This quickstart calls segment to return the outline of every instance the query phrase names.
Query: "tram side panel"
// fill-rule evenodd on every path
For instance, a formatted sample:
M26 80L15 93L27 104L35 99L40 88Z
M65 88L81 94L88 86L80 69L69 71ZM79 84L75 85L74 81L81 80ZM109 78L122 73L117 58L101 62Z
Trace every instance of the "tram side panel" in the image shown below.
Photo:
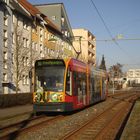
M90 100L90 104L92 104L100 101L105 99L106 97L106 89L105 80L104 73L102 72L103 71L98 69L97 71L95 68L91 68L89 76L89 86Z
M74 110L82 108L85 106L86 106L87 102L86 99L87 101L86 97L87 99L87 80L86 71L87 67L86 64L85 64L82 62L76 60L72 60L70 63L71 70L72 74L72 88L73 104Z

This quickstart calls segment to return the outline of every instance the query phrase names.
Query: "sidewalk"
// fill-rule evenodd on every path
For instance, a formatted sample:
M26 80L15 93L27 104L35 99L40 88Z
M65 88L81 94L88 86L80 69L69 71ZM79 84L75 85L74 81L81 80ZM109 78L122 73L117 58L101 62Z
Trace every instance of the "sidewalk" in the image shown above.
M0 109L0 120L9 118L22 114L27 113L31 113L33 110L33 105L31 104L27 104L29 105L24 105L12 107L8 108Z
M140 100L136 101L136 102L131 113L127 123L124 130L120 140L139 140L140 138L140 130L139 132L140 128Z

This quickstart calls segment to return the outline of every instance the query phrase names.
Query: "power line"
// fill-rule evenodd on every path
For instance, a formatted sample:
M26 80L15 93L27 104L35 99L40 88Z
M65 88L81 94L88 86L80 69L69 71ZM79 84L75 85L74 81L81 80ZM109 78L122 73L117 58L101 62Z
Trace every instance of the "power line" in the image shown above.
M104 20L96 6L94 2L92 1L94 0L91 0L91 2L99 16L105 27L107 31L111 38L113 38L112 34L109 29Z
M101 15L94 2L92 1L94 0L91 0L91 2L92 4L99 16L107 31L110 36L112 41L116 44L116 47L117 45L120 49L121 50L130 58L128 59L132 58L131 59L134 57L130 57L122 47L121 49L121 47L117 41L115 40L117 39L114 39L112 34L107 25L105 22L105 21Z
M113 38L115 39L99 39L95 41L106 41L104 42L111 41L115 41L113 40L122 41L139 41L140 39L140 38L125 38L119 39Z

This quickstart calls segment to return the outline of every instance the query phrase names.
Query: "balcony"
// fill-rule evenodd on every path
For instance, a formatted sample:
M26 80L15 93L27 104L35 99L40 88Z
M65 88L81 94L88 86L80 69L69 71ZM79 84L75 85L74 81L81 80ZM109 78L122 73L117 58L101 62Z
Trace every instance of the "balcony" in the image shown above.
M94 56L96 52L95 51L95 50L89 47L88 50L90 54L91 52Z
M88 62L90 62L94 63L95 62L95 58L90 56L88 56Z
M88 39L89 43L93 45L95 48L96 44L96 41L94 40Z

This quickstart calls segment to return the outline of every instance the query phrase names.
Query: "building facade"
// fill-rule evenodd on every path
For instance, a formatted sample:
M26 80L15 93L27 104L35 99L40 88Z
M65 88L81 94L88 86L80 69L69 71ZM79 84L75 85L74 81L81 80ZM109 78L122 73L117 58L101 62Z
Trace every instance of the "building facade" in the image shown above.
M127 82L129 85L136 84L140 84L140 69L129 69L127 73Z
M16 84L18 84L18 88L19 92L29 92L29 88L28 67L30 67L26 64L29 64L30 58L30 50L29 45L31 41L31 20L30 15L20 4L13 0L11 1L6 0L8 1L3 1L0 5L0 11L1 25L0 29L2 34L0 38L2 43L1 44L1 61L1 79L2 83L0 84L1 86L1 93L7 94L10 93L14 93L16 90ZM22 74L22 75L19 74L23 73ZM18 79L17 77L18 74Z
M94 35L89 31L85 29L74 29L72 30L74 35L75 39L73 42L73 45L77 52L81 52L80 56L79 54L79 59L92 66L95 66L96 64L96 39Z
M67 14L64 6L63 3L53 3L49 4L44 4L36 5L37 8L52 21L60 30L68 39L72 37L73 37L73 33L72 30Z
M67 14L64 6L63 3L54 3L52 4L44 4L36 5L36 6L42 13L48 17L50 21L54 23L62 33L63 34L63 38L59 39L61 38L56 37L55 40L56 44L56 48L54 49L58 50L55 52L58 53L59 51L59 55L58 57L62 58L73 57L73 49L72 42L73 34L72 30Z
M31 88L32 82L29 78L29 71L34 67L34 63L36 59L45 58L63 58L72 57L73 53L71 41L68 39L70 35L67 36L53 23L42 13L35 7L27 1L23 0L6 0L0 1L0 42L1 40L0 47L0 72L1 70L0 77L0 93L8 94L9 93L16 93L16 89L20 93L27 92L31 92Z
M11 76L11 74L9 74L7 70L12 68L11 67L10 65L7 65L9 60L10 60L10 53L9 55L10 48L9 44L11 41L10 36L9 36L11 32L11 26L8 26L8 25L10 22L11 18L9 18L11 13L11 9L5 5L9 5L9 1L0 1L0 43L1 41L0 46L0 93L4 92L3 91L2 88L3 90L2 86L4 86L4 90L7 92L8 92L6 87L8 86L8 78L12 77Z

